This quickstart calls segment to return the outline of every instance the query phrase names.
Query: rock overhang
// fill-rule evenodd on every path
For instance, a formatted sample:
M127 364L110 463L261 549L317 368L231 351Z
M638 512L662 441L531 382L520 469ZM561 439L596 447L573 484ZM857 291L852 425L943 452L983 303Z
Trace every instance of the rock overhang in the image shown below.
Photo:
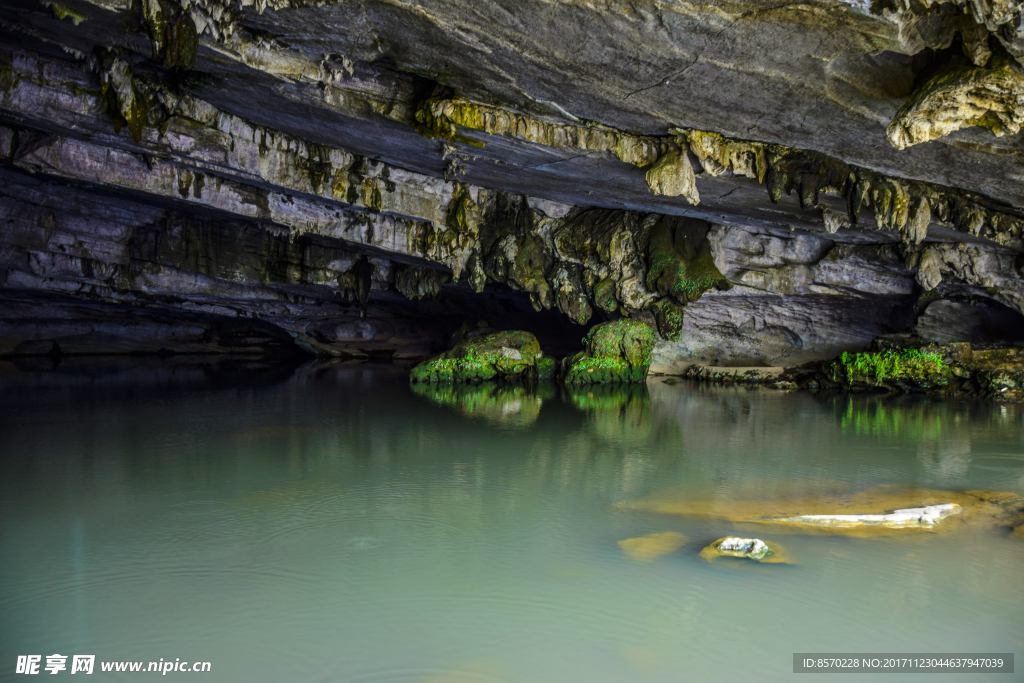
M4 151L12 167L90 187L114 187L143 203L172 204L185 211L215 211L256 222L270 230L372 251L395 262L459 273L471 255L442 257L414 247L415 238L448 221L457 189L525 195L538 216L561 220L572 206L701 219L711 224L740 225L783 241L809 233L838 244L903 245L902 268L927 273L917 280L933 288L944 276L1021 309L1013 254L1021 245L1015 139L976 129L960 129L946 137L897 151L885 138L886 126L936 56L966 41L964 9L946 5L922 18L915 8L870 9L827 2L778 7L723 2L697 9L675 3L520 2L482 8L435 2L247 3L143 3L197 24L196 64L187 69L157 58L145 12L112 2L75 0L64 5L16 5L5 28ZM131 72L134 91L157 104L140 127L115 133L108 102L87 103L117 59ZM695 176L693 197L654 194L649 170L672 153L687 163ZM774 291L792 277L785 260L755 282L748 267L735 281L750 294L815 294L816 281L808 291ZM119 159L113 171L100 164L91 172L56 151L89 147L106 159ZM35 109L18 87L60 71L50 82L53 98ZM466 108L470 118L446 115L450 130L424 129L423 111ZM1001 16L993 18L992 48L1014 52ZM742 154L783 159L773 181L757 161L738 163ZM985 256L966 258L942 245L973 247ZM245 187L222 202L215 193L232 182ZM862 207L857 225L849 221L855 196ZM146 181L170 170L173 177L147 186ZM837 167L852 179L835 181ZM978 259L992 264L972 273Z

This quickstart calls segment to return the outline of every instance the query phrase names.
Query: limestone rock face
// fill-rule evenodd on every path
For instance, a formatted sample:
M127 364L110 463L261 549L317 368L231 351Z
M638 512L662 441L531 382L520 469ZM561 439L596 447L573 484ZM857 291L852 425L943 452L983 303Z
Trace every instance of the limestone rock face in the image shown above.
M653 331L652 370L682 374L690 365L788 366L863 350L877 335L899 332L1016 341L1024 308L1024 200L1017 132L1023 122L1021 3L812 0L804 3L589 3L573 0L300 2L296 0L145 0L141 2L0 0L5 24L0 49L0 356L116 352L310 353L340 356L420 358L436 354L465 319L486 318L536 334L541 343L571 356L588 327L620 317L644 321ZM608 377L639 377L646 360Z

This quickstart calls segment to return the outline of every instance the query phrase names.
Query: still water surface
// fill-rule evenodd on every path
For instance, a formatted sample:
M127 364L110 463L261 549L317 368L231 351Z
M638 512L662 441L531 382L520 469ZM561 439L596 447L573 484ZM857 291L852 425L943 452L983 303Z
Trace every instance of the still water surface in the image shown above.
M630 390L566 394L549 387L536 393L495 389L412 391L397 367L341 364L290 368L202 366L171 360L63 363L59 368L0 368L0 680L12 680L18 654L94 654L102 660L210 660L212 673L167 675L213 681L474 682L811 681L822 677L792 674L793 652L1014 652L1024 668L1024 543L999 529L867 539L766 531L722 521L623 511L614 504L666 490L720 502L808 496L885 484L1024 492L1024 410L1021 406L800 394L655 383ZM783 543L797 565L761 565L741 560L706 563L697 553L715 538L738 533ZM619 540L670 531L688 539L678 550L645 564L623 554ZM1016 680L1013 675L956 675L954 680ZM908 680L904 676L844 675L842 680Z

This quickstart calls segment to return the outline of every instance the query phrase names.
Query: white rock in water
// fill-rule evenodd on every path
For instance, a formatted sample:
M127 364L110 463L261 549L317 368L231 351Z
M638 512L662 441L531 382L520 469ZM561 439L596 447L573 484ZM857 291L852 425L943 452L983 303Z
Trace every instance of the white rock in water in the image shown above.
M886 514L832 515L806 515L782 519L778 521L812 524L822 526L884 526L897 528L910 527L931 527L936 525L944 518L961 512L960 506L955 504L942 504L918 508L902 509Z
M758 539L746 539L735 537L728 537L722 539L713 545L720 551L735 553L740 553L750 558L759 560L772 552L765 543Z

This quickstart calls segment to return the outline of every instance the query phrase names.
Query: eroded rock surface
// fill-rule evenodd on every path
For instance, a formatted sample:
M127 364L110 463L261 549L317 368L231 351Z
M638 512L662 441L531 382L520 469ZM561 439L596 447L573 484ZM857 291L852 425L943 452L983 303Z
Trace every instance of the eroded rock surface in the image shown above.
M854 3L830 0L791 4L516 1L499 5L433 0L341 2L182 0L29 2L0 0L0 247L0 355L41 356L114 352L304 353L417 358L437 353L463 321L486 316L502 330L530 330L552 354L572 356L587 327L624 318L646 322L654 332L651 370L681 375L690 366L794 366L862 351L879 335L914 332L934 341L1015 341L1024 336L1024 204L1018 148L1022 114L1020 4L1015 2Z

